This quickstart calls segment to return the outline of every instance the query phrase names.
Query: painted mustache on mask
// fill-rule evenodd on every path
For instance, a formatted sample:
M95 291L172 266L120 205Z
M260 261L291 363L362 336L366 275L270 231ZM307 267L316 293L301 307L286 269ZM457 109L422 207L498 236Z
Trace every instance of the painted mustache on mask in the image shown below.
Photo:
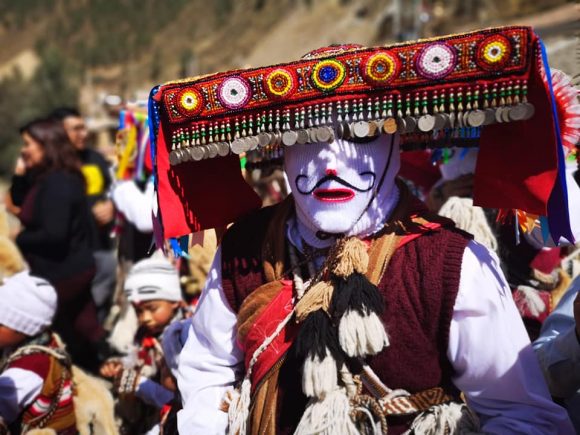
M369 192L374 186L376 178L376 174L371 171L366 171L359 174L361 177L370 176L371 180L368 187L358 187L335 175L331 174L325 176L318 181L311 189L305 190L301 189L299 185L300 180L309 178L305 175L301 174L296 177L295 182L296 187L299 193L303 195L310 195L318 188L323 184L329 181L335 181L344 186L354 190L360 193Z

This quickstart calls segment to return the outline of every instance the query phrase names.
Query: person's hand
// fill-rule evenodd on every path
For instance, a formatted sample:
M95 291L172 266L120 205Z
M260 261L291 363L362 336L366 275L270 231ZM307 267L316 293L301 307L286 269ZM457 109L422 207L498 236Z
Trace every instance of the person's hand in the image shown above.
M119 360L108 360L101 366L100 371L101 376L108 378L113 378L117 376L121 371L123 367Z
M23 159L20 155L16 160L14 170L14 175L20 176L24 175L26 171L26 167Z
M114 214L114 207L112 201L107 199L107 200L97 202L93 207L92 210L93 215L99 226L103 226L109 223L113 220Z
M164 362L160 366L160 382L162 386L171 391L177 391L177 387L176 382L169 369Z
M573 308L575 321L576 331L577 336L580 341L580 292L578 292L576 298L575 297Z

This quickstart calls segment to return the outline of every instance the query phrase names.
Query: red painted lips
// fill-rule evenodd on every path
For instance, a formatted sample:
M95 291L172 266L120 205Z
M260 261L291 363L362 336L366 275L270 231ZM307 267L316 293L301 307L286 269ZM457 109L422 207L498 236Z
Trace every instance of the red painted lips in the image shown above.
M320 188L313 191L313 196L320 201L327 202L345 202L350 200L354 197L355 193L353 190L345 188L327 189L320 189Z

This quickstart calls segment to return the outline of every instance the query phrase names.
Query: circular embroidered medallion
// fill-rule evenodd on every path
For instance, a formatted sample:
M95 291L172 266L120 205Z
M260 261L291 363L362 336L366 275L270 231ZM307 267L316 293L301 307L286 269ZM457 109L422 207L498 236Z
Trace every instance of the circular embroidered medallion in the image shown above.
M278 99L287 98L295 92L297 85L297 80L294 72L283 68L279 68L270 72L264 79L264 87L266 92L271 98Z
M346 71L344 65L339 61L332 59L328 59L319 62L314 66L311 77L313 83L316 88L324 92L328 92L333 90L340 86L344 80L346 75Z
M399 74L400 62L392 54L383 51L373 54L363 61L361 68L362 74L365 80L370 84L379 86L387 84Z
M248 81L242 77L238 76L235 76L224 79L217 89L217 95L220 102L226 108L234 110L244 107L250 99L252 94L250 85Z
M418 73L422 76L429 79L439 79L445 77L454 70L457 60L456 50L447 43L439 42L428 45L421 50L417 56L415 65Z
M489 36L480 42L477 49L476 61L481 68L490 71L495 71L503 68L510 59L511 51L511 43L505 36L498 34Z
M203 104L203 98L201 94L197 89L193 88L187 88L179 92L177 100L178 109L181 114L185 116L192 116L197 114L201 111Z

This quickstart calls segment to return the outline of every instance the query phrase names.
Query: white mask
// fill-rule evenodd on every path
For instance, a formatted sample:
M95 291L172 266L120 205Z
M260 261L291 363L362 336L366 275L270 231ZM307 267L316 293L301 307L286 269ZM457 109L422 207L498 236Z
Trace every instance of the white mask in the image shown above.
M304 145L297 144L285 149L285 169L294 197L298 222L314 233L323 233L341 235L367 235L379 228L389 215L396 202L398 193L394 181L400 167L399 136L381 135L370 143L356 143L341 139L336 139L331 143L320 143Z

